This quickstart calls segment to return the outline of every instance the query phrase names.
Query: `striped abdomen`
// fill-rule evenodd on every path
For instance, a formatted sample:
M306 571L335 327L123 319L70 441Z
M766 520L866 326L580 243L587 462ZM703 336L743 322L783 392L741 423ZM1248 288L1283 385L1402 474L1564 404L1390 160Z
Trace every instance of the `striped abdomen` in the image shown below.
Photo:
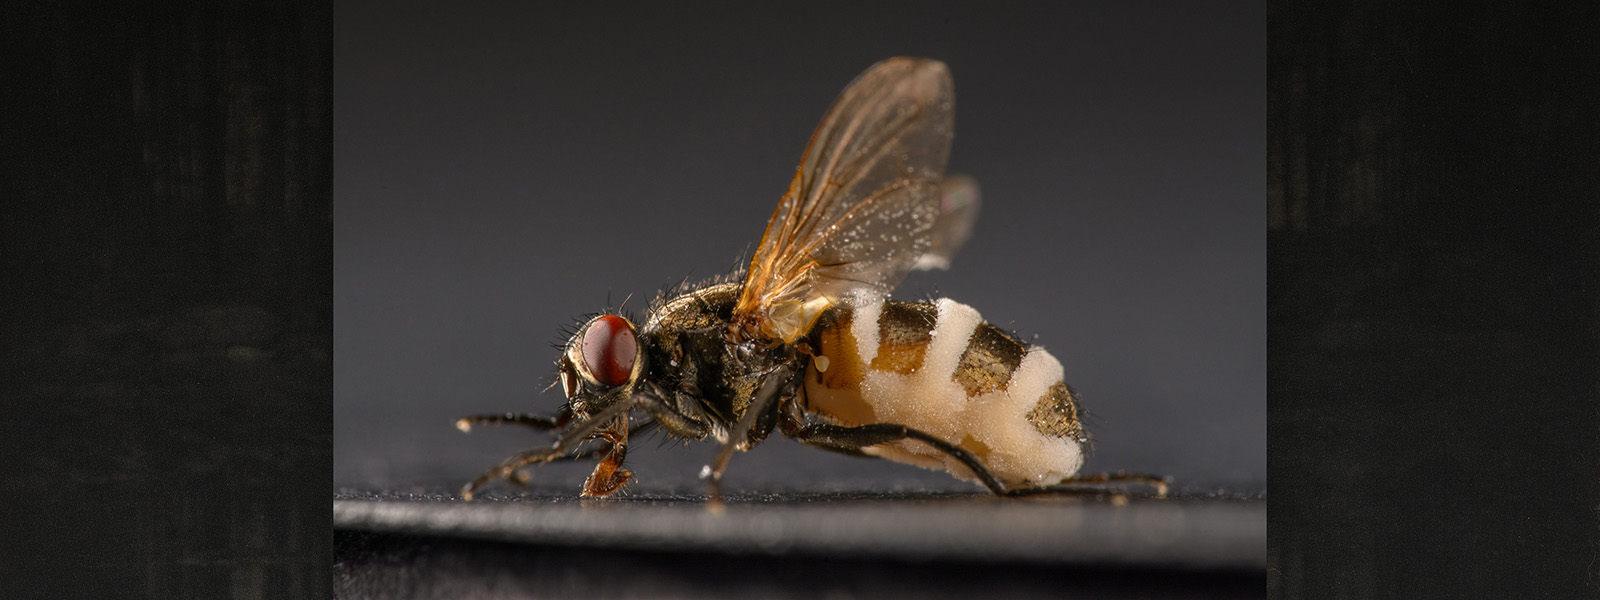
M1080 424L1075 397L1063 381L1063 370L1058 361L1042 348L1028 346L982 320L975 309L945 298L932 303L881 302L862 307L838 309L821 323L813 338L819 348L804 381L809 410L844 426L891 422L924 431L972 452L1007 485L1049 485L1075 474L1083 460L1081 445L1088 438ZM944 471L971 481L973 475L954 459L919 442L909 440L866 448L867 454Z

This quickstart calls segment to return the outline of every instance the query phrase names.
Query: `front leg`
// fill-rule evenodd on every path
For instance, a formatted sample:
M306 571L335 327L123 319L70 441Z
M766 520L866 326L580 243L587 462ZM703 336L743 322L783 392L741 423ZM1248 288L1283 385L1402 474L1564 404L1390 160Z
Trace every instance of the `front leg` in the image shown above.
M711 426L702 413L697 410L693 413L689 412L695 400L681 391L673 392L678 404L670 404L664 399L661 391L653 386L650 390L642 391L634 396L635 405L645 410L652 419L672 434L695 440L703 440L711 433Z
M610 495L624 486L631 479L632 471L622 468L626 454L627 442L627 433L619 434L607 430L600 435L608 442L607 450L593 472L585 481L581 495L587 497L602 497Z
M496 425L513 424L525 426L541 431L559 429L566 426L573 419L573 413L564 406L559 412L552 416L527 413L510 413L475 415L461 418L456 421L456 427L463 432L469 432L474 425Z
M460 492L463 499L471 500L478 490L490 482L499 479L519 479L515 474L517 470L530 465L549 462L570 454L584 441L604 436L598 432L620 428L625 432L627 427L626 411L632 406L629 402L617 402L584 421L572 423L549 447L520 452L504 460L501 464L468 483Z

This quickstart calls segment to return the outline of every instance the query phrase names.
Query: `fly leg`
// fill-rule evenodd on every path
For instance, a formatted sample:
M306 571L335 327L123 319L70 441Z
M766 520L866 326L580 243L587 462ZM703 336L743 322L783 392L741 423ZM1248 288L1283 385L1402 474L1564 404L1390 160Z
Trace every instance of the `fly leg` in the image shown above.
M456 421L456 427L464 432L469 432L474 425L498 425L511 424L520 425L543 431L565 427L573 419L573 414L568 410L564 408L555 415L551 416L527 413L511 413L476 415L461 418Z
M909 439L920 441L958 460L972 472L984 486L997 495L1009 495L1009 490L970 452L925 432L898 424L880 423L850 427L818 422L811 422L798 426L790 437L804 444L848 453L861 454L862 448Z
M604 427L608 429L619 428L626 432L627 424L626 413L632 403L624 401L613 404L587 420L572 425L550 446L540 449L532 449L517 453L506 459L498 466L488 471L463 487L460 493L464 499L470 500L479 489L497 479L524 480L515 473L525 466L544 463L563 458L572 453L581 443L596 437L604 437L604 433L599 431ZM620 457L617 462L620 467Z
M796 381L792 367L782 367L769 373L738 422L728 433L728 438L710 464L703 467L699 477L706 482L708 491L707 506L712 512L720 512L722 508L720 481L735 450L747 450L752 444L752 432L765 413L770 411L779 396L784 396L783 404L790 404L796 396ZM771 420L766 420L766 431L759 432L754 439L756 443L770 431Z
M593 472L585 481L581 495L587 497L602 497L610 495L625 485L631 479L632 471L621 467L626 455L627 441L625 432L620 435L608 431L601 435L608 443L603 457Z
M1156 490L1157 497L1166 497L1169 482L1167 478L1146 474L1117 472L1073 476L1050 486L1014 489L1008 491L1007 496L1016 497L1033 495L1080 492L1084 490L1084 486L1103 486L1107 484L1140 484L1147 485Z
M799 442L821 448L861 455L862 448L909 439L920 441L956 459L969 469L985 487L998 496L1012 497L1056 493L1078 493L1085 490L1076 486L1113 483L1142 483L1156 488L1159 495L1165 496L1166 480L1154 476L1138 474L1102 474L1074 477L1049 487L1009 489L971 452L925 432L902 425L883 423L854 426L843 426L806 419L804 411L798 402L789 402L783 407L781 425L785 434Z
M500 425L511 424L520 425L543 431L562 428L572 420L574 414L564 408L554 416L529 413L510 413L474 415L461 418L456 421L456 428L467 434L474 425ZM521 487L527 488L529 480L523 471L516 471L506 477L507 480ZM570 456L573 458L580 458L594 454L592 452L586 452Z
M604 444L592 446L579 451L558 457L550 461L582 460L600 456L601 460L590 477L586 479L581 495L593 497L607 496L623 487L631 478L632 474L631 470L621 468L626 455L627 437L640 432L651 425L650 420L634 425L626 435L620 436L609 433L602 434L600 439L604 440ZM525 470L518 470L507 476L506 480L526 489L530 480Z
M1087 491L1081 486L1129 483L1146 484L1156 489L1158 496L1165 496L1167 485L1166 479L1150 475L1118 473L1086 475L1069 478L1052 486L1036 487L1008 488L984 466L980 460L968 451L925 432L902 425L883 423L850 427L814 422L800 426L792 437L802 443L827 449L858 453L866 447L908 439L920 441L956 459L969 469L985 487L998 496L1015 497L1046 494L1079 493Z
M636 433L650 423L658 424L673 434L695 439L703 439L710 433L710 425L702 419L684 413L667 404L658 394L646 392L635 395L632 401L649 415L649 420L635 427L630 433ZM613 436L605 438L611 443L603 449L604 456L584 485L582 496L600 497L609 495L622 487L632 477L632 471L620 468L626 454L626 435L619 440Z
M680 399L676 407L668 403L659 392L637 393L634 397L635 404L645 410L654 421L673 434L695 440L703 440L711 433L711 427L702 415L689 413L683 409L686 403Z

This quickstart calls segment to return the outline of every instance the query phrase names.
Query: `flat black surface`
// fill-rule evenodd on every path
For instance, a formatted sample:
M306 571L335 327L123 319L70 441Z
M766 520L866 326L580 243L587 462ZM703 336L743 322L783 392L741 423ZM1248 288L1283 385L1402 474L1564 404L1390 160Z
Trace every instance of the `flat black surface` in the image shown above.
M978 493L754 493L731 496L722 512L710 512L698 494L635 494L619 499L580 499L558 492L532 492L464 503L445 494L365 493L346 491L335 500L335 590L340 597L594 597L724 597L753 593L760 597L814 597L819 595L927 597L997 594L1007 597L1055 597L1068 592L1096 597L1260 597L1264 586L1266 501L1236 495L1119 499L1101 494L1009 500Z
M336 528L522 542L640 549L860 556L914 560L1022 561L1056 564L1104 564L1195 569L1265 569L1265 500L1133 497L1124 503L1097 496L1054 498L1000 499L980 494L781 494L731 496L722 512L710 512L700 496L665 495L579 501L567 495L519 496L501 502L337 500L333 508Z
M335 596L342 598L1051 598L1260 598L1263 587L1261 572L1170 571L1133 568L1067 567L1029 564L886 560L855 557L798 557L700 552L666 554L642 551L604 551L587 548L483 542L340 531L335 533Z

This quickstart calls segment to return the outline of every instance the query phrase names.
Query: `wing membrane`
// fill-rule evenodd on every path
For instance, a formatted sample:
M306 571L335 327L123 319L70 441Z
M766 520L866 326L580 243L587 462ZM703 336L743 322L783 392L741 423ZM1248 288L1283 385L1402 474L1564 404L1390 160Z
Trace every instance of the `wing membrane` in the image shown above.
M947 269L953 257L969 237L981 206L981 194L975 179L964 175L951 175L942 180L939 192L940 202L940 212L930 233L931 247L915 262L914 270Z
M953 86L947 68L938 61L895 57L870 67L844 90L813 133L795 177L775 211L752 261L734 317L747 337L793 341L806 332L822 312L835 303L880 296L892 290L932 244L931 233L940 213L940 184L950 148L953 120Z

